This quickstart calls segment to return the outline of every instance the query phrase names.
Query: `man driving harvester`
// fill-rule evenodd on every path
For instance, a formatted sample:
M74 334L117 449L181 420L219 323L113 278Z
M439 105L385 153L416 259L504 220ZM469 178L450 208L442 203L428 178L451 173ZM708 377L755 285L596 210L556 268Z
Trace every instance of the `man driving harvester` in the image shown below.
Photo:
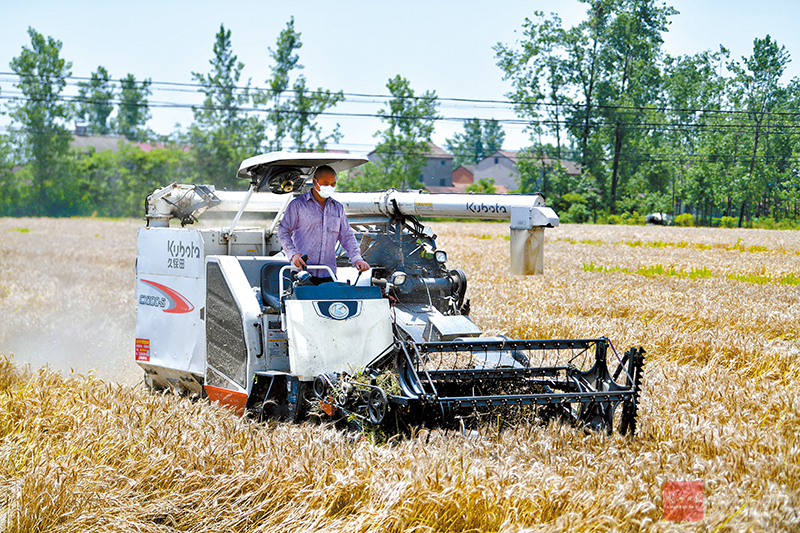
M371 267L361 256L359 247L349 223L342 204L330 197L335 190L336 180L336 172L330 166L324 165L317 168L313 178L312 189L308 192L293 199L287 207L278 229L278 234L283 250L293 265L299 268L306 268L307 264L327 266L336 274L336 246L337 240L341 244L356 269L362 273ZM325 271L317 269L312 274L311 280L316 285L334 280Z

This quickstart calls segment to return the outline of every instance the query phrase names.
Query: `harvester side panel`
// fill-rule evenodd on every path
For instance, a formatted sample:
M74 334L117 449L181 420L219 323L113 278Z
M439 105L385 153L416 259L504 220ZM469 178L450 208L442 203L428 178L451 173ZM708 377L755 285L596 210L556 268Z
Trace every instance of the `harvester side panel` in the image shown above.
M205 296L203 239L197 230L159 228L140 228L138 232L136 286L137 308L136 341L136 362L145 369L153 385L159 388L187 389L193 392L202 392L201 383L205 368L205 350L203 317Z

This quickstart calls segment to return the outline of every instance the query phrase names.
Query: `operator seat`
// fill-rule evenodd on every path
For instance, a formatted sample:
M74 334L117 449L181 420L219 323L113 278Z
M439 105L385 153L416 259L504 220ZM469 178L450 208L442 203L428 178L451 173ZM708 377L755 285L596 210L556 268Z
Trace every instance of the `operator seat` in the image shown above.
M281 307L280 302L280 270L285 266L290 265L289 261L284 259L278 260L270 260L261 267L260 278L260 284L262 304L271 308L279 313ZM291 286L291 274L288 270L284 272L284 286Z

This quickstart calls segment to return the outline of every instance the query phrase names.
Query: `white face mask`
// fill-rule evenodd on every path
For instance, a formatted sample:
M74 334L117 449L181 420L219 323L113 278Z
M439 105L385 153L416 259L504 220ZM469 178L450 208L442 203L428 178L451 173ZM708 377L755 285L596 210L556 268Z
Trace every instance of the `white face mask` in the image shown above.
M330 197L335 190L335 186L327 186L319 185L319 190L317 191L320 196L326 199Z

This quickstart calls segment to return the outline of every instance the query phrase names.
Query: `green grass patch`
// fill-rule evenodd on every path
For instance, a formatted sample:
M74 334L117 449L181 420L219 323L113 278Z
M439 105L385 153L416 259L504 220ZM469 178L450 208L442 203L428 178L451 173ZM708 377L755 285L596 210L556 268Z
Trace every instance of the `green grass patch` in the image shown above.
M616 272L631 273L627 268L615 267L596 266L593 262L587 263L583 263L583 270L586 272Z
M790 273L790 274L786 276L780 280L780 284L789 285L793 285L795 286L800 285L800 277L796 276L794 273Z
M698 279L714 277L713 271L704 267L702 268L693 268L689 270L671 268L666 268L662 265L657 265L638 268L634 273L640 275L648 277L659 276L668 276L692 279ZM608 267L600 265L596 265L592 262L581 265L584 272L616 272L631 273L630 269L623 267Z
M800 278L792 272L780 279L776 279L769 275L743 274L727 274L728 279L749 283L764 284L778 284L794 286L800 285Z
M767 275L767 276L748 274L728 274L726 277L733 280L749 283L764 284L773 282L772 276Z
M25 234L30 232L31 231L27 228L19 227L15 228L12 228L12 231L17 231L17 232Z
M690 243L684 240L677 242L653 241L643 241L639 240L625 241L621 241L611 244L628 246L632 248L642 247L655 248L666 248L670 247L683 248L688 248L700 250L706 250L719 249L733 251L737 251L743 253L757 253L774 252L786 254L795 254L800 255L798 251L780 249L776 250L772 250L764 246L758 245L753 245L746 247L743 243L743 239L739 238L737 243L729 245L718 244ZM600 239L596 240L586 239L579 240L567 237L565 238L558 238L555 242L564 242L572 244L602 245L607 243Z
M682 278L697 279L712 277L714 276L713 272L705 267L701 268L693 268L687 272L685 269L665 268L659 264L651 267L642 267L637 270L637 274L649 277L654 276L669 276Z
M602 239L593 240L591 239L585 239L577 240L572 238L566 237L568 238L557 238L556 242L562 241L571 244L583 244L596 246L606 244Z

